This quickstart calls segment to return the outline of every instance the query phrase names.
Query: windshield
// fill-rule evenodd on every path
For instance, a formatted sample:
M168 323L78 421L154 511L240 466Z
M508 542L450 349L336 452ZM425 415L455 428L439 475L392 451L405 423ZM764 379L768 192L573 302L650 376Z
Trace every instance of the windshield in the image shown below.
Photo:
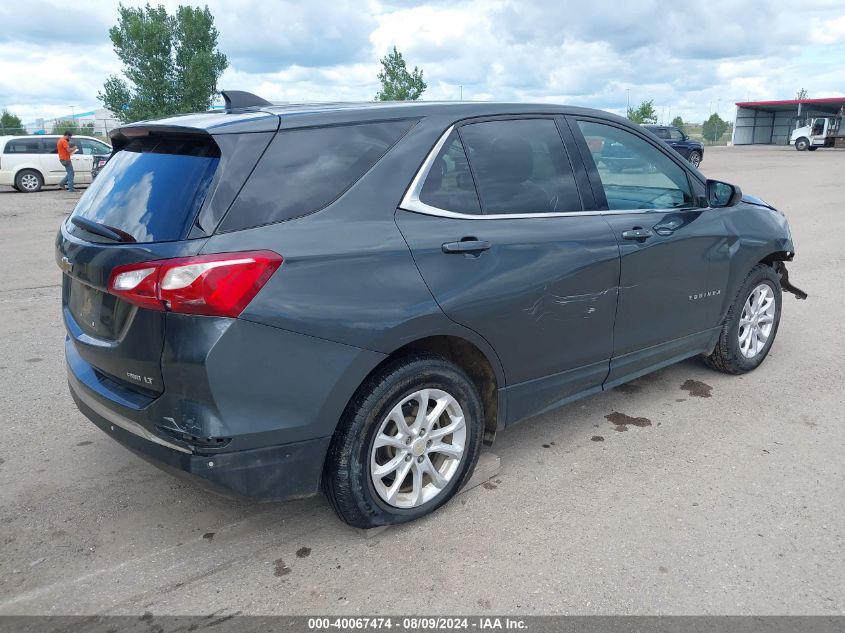
M113 156L84 194L71 217L81 217L129 234L138 242L172 241L184 239L204 200L219 161L219 150L210 137L192 138L167 138L150 136L131 141ZM84 232L86 239L103 240L79 228L68 225L72 232Z

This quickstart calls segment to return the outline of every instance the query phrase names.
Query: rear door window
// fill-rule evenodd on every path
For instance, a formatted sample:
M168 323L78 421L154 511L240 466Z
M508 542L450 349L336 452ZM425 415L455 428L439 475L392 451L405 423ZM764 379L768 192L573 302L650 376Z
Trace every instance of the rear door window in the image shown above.
M204 200L218 165L220 153L218 147L209 136L165 137L152 135L130 141L113 156L79 201L74 214L130 234L138 242L174 241L184 239ZM86 233L85 238L94 241L101 239ZM73 225L72 232L83 231Z
M550 119L518 119L482 122L461 126L460 132L475 178L484 214L524 214L581 211L582 207L571 164L554 121Z
M431 166L419 196L421 203L452 212L468 214L481 214L481 209L465 151L457 132L453 130L447 139Z
M324 208L338 198L366 173L415 122L410 120L384 122L301 129L278 132L220 226L220 231L232 231L274 223L306 215Z

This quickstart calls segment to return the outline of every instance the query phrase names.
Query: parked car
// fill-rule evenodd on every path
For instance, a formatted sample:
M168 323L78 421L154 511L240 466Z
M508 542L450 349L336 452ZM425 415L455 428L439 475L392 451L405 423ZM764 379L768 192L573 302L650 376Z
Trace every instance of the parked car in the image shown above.
M110 154L93 154L92 157L92 163L91 180L93 181L97 176L108 161L110 157Z
M482 448L500 429L694 355L720 371L739 375L760 366L774 342L781 316L781 290L803 294L789 283L785 264L795 253L785 215L730 184L706 179L666 145L625 119L600 111L544 104L432 103L275 106L250 95L225 93L228 110L127 125L112 133L115 152L56 236L56 257L63 274L63 305L69 389L80 410L108 435L158 465L192 474L206 484L254 498L297 498L324 490L340 518L357 527L407 522L441 507L468 481ZM594 150L617 143L650 169L615 173L593 158Z
M33 135L31 136L0 136L0 185L12 186L20 192L31 193L39 191L46 185L57 185L67 172L58 159L57 146L60 135ZM80 150L70 157L74 168L76 184L88 184L92 181L93 155L109 154L112 150L109 145L95 138L84 136L73 136L70 145L76 145Z
M703 143L692 139L679 129L673 126L643 125L643 127L651 132L664 141L689 161L693 166L698 167L703 160L704 148Z

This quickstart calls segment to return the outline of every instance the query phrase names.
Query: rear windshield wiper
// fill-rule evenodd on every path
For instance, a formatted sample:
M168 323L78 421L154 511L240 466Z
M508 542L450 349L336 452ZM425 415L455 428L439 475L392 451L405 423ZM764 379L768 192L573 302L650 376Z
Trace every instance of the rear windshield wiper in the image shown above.
M131 235L116 228L77 216L73 216L70 221L75 225L93 234L118 242L136 242L136 239Z

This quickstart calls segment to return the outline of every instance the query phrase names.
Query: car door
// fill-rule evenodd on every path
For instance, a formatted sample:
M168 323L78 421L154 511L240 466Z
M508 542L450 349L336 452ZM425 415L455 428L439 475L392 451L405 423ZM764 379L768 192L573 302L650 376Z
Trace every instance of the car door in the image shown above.
M93 156L96 152L94 143L90 139L81 138L71 140L71 144L77 147L78 151L71 155L71 159L75 174L75 182L78 184L90 184L92 180L91 173L93 166Z
M594 204L589 183L568 129L563 121L567 151L554 118L548 117L473 120L450 129L435 146L396 214L396 221L433 296L448 317L480 334L492 345L501 360L507 379L508 421L513 422L555 406L578 394L600 390L609 366L619 270L619 250L611 229L601 216L582 213L583 208Z
M691 178L685 167L662 146L622 124L586 117L570 118L570 125L588 167L598 210L603 210L620 246L621 270L613 355L607 385L614 386L662 364L669 364L693 353L706 351L716 327L728 277L729 258L737 238L729 235L719 210L705 207L702 182ZM637 158L632 169L614 171L605 165L600 151L590 151L610 144L620 145Z
M689 156L690 148L686 138L682 132L676 128L667 128L666 131L669 145L687 159Z
M43 144L40 153L40 161L46 184L56 184L65 176L66 172L58 157L57 143L60 137L49 136L42 139Z

